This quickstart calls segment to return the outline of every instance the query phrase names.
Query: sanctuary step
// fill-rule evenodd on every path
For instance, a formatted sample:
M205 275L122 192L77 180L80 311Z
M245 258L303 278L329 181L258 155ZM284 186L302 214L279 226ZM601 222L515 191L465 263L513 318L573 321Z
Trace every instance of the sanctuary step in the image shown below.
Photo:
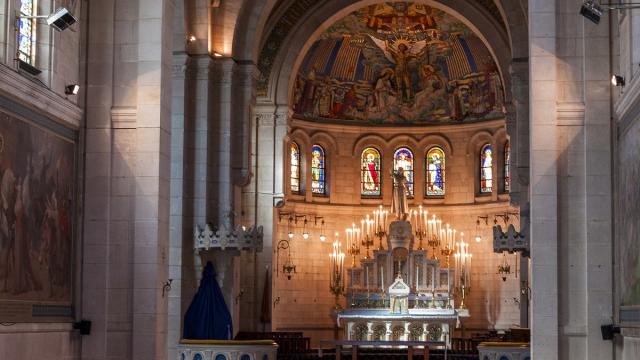
M278 344L278 357L279 359L290 354L299 353L304 353L310 350L310 338L304 337L302 332L239 332L234 339L239 340L272 340Z
M357 360L406 360L408 356L406 349L359 349ZM319 356L317 350L312 350L303 353L279 354L277 359L288 360L336 360L334 349L323 350L322 356ZM472 353L453 351L448 351L446 359L451 360L479 360L478 352ZM428 360L445 360L445 355L443 350L430 350ZM351 354L344 350L340 360L352 360ZM423 356L417 352L413 354L413 359L423 360Z

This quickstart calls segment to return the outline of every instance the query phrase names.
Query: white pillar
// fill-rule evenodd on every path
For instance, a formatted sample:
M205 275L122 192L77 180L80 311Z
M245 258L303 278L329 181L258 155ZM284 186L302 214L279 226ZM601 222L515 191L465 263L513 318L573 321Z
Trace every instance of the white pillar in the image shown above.
M557 194L556 97L556 0L529 2L530 104L530 148L531 164L530 181L532 284L532 312L531 331L532 358L550 360L558 359L558 284Z

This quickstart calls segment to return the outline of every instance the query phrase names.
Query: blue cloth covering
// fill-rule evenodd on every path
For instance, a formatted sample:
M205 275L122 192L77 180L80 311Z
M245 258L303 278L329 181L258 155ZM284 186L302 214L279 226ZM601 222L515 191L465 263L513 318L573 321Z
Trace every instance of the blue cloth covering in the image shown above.
M225 302L220 288L216 280L216 273L210 260L204 268L201 282L198 290L184 317L184 323L183 338L197 340L231 340L233 332L231 315Z

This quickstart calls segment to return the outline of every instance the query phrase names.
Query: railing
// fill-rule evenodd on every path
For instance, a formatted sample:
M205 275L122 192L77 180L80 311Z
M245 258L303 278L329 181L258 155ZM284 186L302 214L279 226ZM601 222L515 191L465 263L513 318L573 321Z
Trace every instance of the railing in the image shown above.
M351 360L357 360L358 356L358 349L361 347L407 347L407 359L412 360L415 350L421 349L423 354L423 360L429 360L429 348L441 347L445 349L444 358L447 359L447 348L445 342L441 341L365 341L343 340L326 340L321 342L321 348L323 343L335 347L335 360L341 360L343 348L351 347ZM318 355L321 359L323 355L322 349L318 349Z

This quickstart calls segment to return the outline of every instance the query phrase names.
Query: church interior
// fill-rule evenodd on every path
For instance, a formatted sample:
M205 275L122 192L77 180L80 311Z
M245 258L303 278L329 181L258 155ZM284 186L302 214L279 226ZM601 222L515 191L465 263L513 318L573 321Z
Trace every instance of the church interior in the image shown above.
M314 359L640 360L640 20L640 3L630 1L564 0L152 0L0 0L0 335L0 359L37 360L239 360Z

